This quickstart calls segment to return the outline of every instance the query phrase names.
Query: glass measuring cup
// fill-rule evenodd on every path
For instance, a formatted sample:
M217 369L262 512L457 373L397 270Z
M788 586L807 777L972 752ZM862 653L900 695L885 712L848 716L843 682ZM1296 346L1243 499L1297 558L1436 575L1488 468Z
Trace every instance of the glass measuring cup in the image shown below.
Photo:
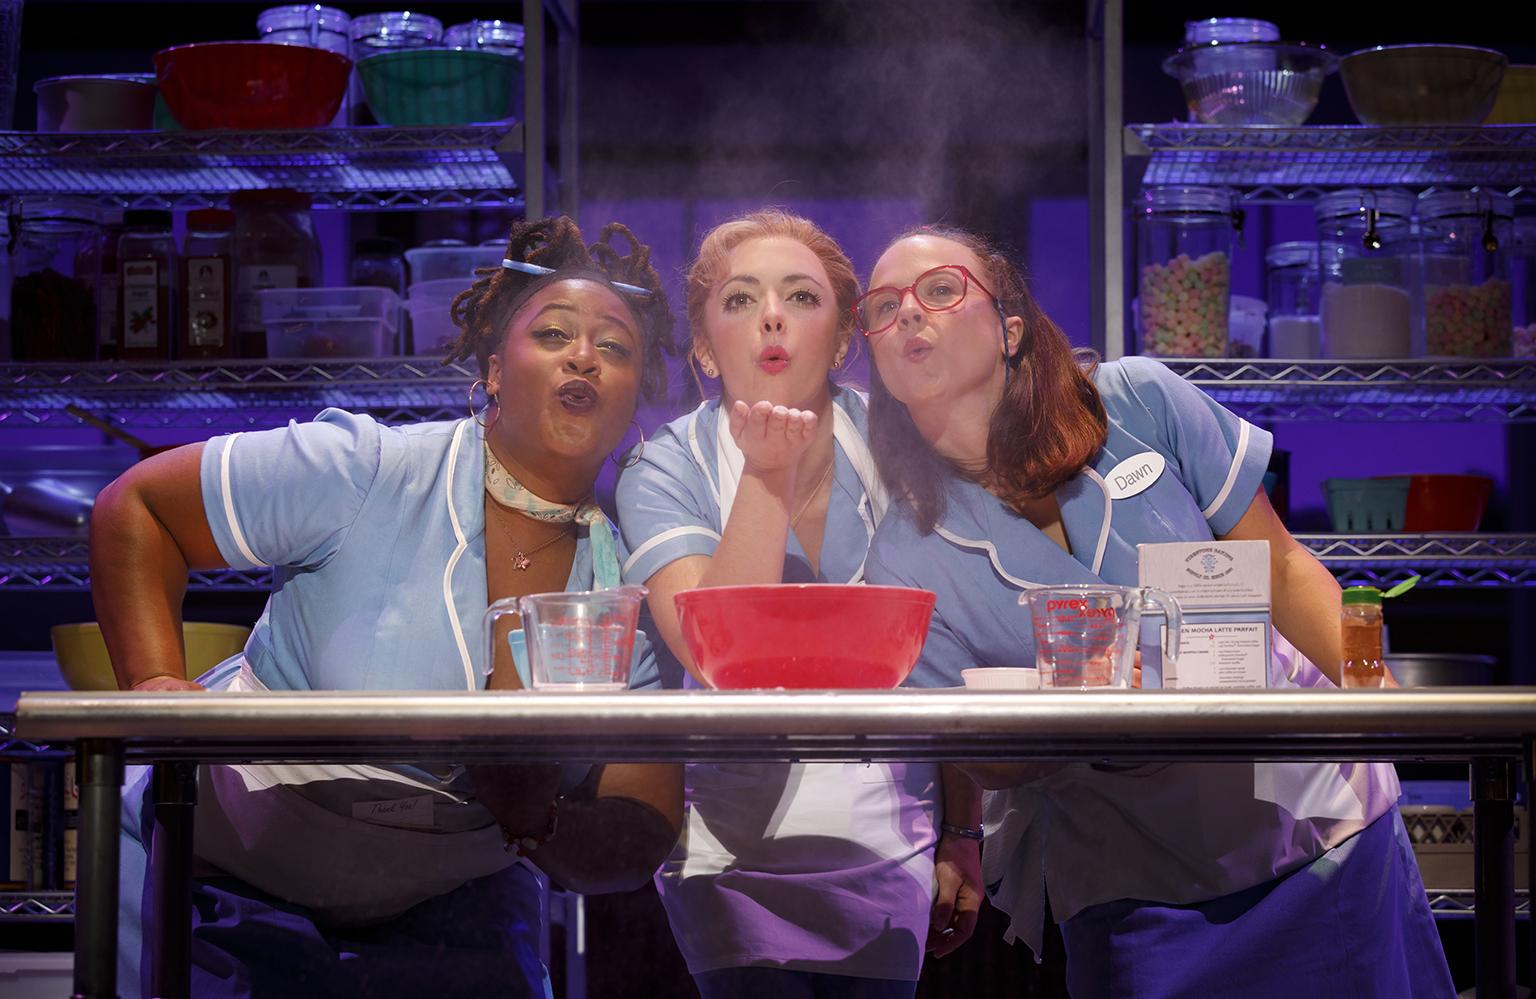
M1030 608L1036 644L1036 659L1042 688L1127 688L1130 684L1135 645L1142 612L1159 607L1167 618L1163 654L1167 663L1178 657L1181 614L1177 600L1162 590L1101 584L1037 588L1020 595L1019 603Z
M627 585L605 590L546 593L521 597L516 601L523 627L530 686L534 689L572 689L597 690L625 689L628 685L640 605L648 591L642 586Z

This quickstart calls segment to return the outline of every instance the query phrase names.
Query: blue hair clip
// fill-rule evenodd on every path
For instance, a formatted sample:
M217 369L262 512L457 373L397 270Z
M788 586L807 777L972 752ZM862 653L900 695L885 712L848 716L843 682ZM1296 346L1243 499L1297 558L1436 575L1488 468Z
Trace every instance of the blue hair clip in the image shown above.
M554 269L535 264L508 259L504 259L501 263L503 268L537 276L543 276L555 273ZM652 292L648 289L620 282L610 281L611 286L622 292L648 297Z

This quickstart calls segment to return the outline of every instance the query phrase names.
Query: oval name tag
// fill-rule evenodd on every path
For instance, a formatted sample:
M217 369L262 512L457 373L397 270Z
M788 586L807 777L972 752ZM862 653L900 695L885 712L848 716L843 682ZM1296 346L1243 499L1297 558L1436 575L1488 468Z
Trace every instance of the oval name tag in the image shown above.
M1162 454L1153 450L1135 455L1120 462L1104 477L1112 500L1124 499L1138 494L1150 487L1164 472L1167 461Z

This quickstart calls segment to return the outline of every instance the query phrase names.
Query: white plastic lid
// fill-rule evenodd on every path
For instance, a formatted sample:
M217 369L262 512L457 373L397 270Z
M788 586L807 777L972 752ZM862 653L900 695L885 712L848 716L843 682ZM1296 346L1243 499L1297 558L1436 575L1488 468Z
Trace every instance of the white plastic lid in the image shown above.
M1185 22L1184 45L1264 41L1277 41L1281 38L1280 30L1276 24L1264 20L1245 18L1211 18L1203 20Z

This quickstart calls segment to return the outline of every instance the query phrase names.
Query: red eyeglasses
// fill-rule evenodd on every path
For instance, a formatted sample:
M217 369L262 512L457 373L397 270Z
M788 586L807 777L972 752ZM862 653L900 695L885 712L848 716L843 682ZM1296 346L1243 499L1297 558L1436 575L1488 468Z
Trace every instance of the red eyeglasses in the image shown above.
M996 296L963 265L941 265L922 273L911 286L905 288L883 287L870 290L856 301L852 310L857 325L866 337L877 335L888 330L896 323L903 299L909 291L923 309L932 314L953 311L965 300L969 284L973 283L996 303Z

